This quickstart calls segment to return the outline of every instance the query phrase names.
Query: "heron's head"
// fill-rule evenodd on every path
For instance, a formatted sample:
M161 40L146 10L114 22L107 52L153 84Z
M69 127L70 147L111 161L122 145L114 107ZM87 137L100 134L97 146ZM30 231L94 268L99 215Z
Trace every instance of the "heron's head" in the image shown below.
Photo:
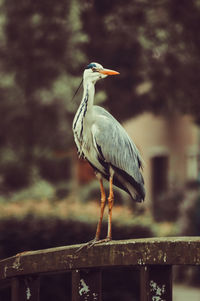
M94 83L100 79L106 78L109 75L115 75L119 74L119 72L112 70L103 68L103 66L97 63L90 63L85 69L83 77L84 79L84 81L88 81Z

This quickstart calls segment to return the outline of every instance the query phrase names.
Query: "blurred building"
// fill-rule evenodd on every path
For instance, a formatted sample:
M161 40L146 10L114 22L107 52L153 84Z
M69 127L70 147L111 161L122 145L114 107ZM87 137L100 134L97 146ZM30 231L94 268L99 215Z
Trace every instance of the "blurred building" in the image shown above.
M190 116L186 115L177 114L170 116L153 115L152 113L145 113L135 118L131 119L124 123L124 126L127 131L136 144L141 153L144 160L144 175L147 194L146 200L149 205L160 196L165 193L183 186L187 181L196 180L198 177L198 171L199 135L198 128L195 124Z

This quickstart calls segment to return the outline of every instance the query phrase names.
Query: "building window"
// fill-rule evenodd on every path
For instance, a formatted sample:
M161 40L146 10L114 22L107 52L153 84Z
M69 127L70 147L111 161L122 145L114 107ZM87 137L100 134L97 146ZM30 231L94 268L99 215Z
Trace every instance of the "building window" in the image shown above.
M167 192L168 188L168 173L169 157L166 155L160 155L153 157L151 162L152 178L152 208L154 216L154 217L158 215L157 208L159 212L159 207L158 200Z
M168 156L166 156L160 155L162 156L157 156L153 158L152 159L152 191L153 199L155 199L157 198L165 192L167 191L168 187Z

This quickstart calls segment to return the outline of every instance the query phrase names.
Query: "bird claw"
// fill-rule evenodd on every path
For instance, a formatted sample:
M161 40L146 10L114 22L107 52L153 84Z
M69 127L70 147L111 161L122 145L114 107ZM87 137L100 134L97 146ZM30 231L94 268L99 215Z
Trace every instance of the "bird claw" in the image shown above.
M89 249L93 247L93 246L104 242L108 242L112 240L112 238L106 237L105 239L101 239L101 240L96 239L96 238L84 244L77 250L76 249L76 253L77 253L84 249L85 248Z
M94 239L82 245L81 247L76 250L76 254L77 253L86 248L88 249L95 245L98 241L97 239Z
M95 240L91 241L92 242L88 245L87 249L88 248L94 247L93 246L101 243L106 242L106 243L112 240L111 238L107 237L105 239L97 240L93 239Z

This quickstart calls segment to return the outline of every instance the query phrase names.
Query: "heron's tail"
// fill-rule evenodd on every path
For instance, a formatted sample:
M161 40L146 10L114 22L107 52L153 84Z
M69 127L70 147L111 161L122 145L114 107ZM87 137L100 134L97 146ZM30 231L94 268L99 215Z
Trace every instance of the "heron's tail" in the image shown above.
M137 183L137 188L139 189L136 189L136 185L134 186L133 187L130 183L126 183L126 185L127 191L133 200L137 202L143 202L145 198L145 190L143 185Z
M114 174L114 179L113 184L122 189L128 193L134 201L139 202L140 202L144 201L145 197L144 181L142 175L141 176L140 182L135 181L134 178L129 175L125 172L117 168L114 168L115 173Z

